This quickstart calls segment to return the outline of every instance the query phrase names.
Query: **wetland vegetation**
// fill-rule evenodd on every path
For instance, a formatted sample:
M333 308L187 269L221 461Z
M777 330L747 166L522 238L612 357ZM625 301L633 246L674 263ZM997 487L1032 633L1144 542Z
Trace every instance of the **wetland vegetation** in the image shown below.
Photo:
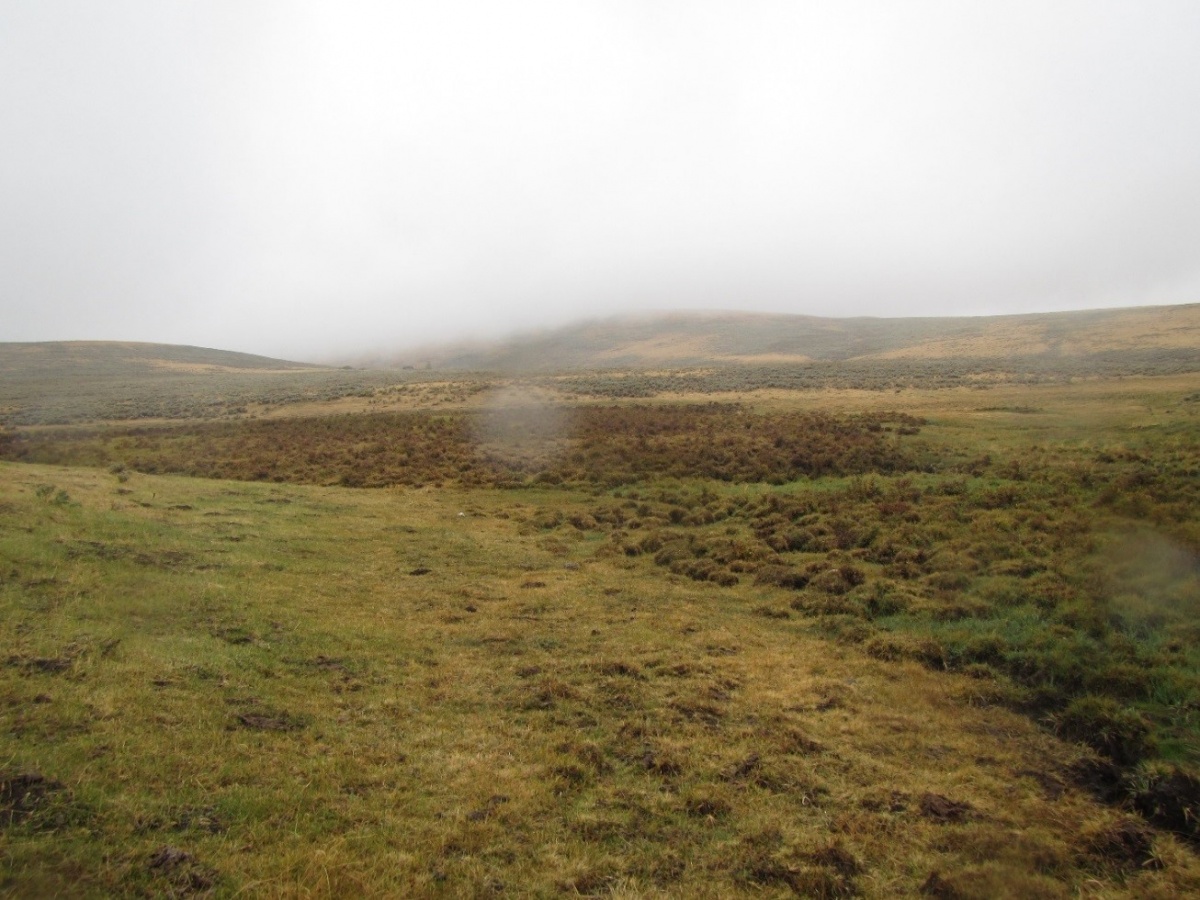
M107 395L47 395L41 407L7 396L0 461L0 890L19 895L326 895L901 896L1173 896L1200 891L1200 375L1168 354L1150 375L1058 369L1037 378L963 362L964 377L928 360L880 383L764 381L755 367L525 376L340 370L190 373L196 398L247 386L228 410L162 415L165 393L146 401L115 386L146 377L114 370ZM320 372L354 391L271 393Z

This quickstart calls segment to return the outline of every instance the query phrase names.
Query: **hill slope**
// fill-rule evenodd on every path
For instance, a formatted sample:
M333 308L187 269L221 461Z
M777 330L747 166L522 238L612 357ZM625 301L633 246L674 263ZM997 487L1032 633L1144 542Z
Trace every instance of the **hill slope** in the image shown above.
M0 343L0 426L62 424L104 420L204 418L242 414L250 404L278 404L333 399L362 392L372 373L356 373L242 353L194 347L144 343L90 341L84 342Z
M309 364L280 360L251 354L189 346L149 343L101 341L63 341L65 342L0 343L0 376L7 378L23 378L87 374L111 377L131 377L154 372L174 372L179 373L288 371L317 368Z
M829 318L810 316L738 313L687 313L596 321L520 336L496 344L436 348L418 355L440 367L466 370L545 371L576 369L677 367L719 364L773 364L794 362L988 358L1016 356L1081 357L1105 353L1164 351L1200 354L1200 304L985 317L904 318ZM397 365L410 360L398 358L384 362Z

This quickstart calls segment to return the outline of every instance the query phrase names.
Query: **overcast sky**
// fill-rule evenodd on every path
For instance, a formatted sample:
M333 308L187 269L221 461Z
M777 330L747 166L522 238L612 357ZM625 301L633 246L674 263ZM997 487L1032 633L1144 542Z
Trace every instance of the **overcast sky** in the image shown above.
M704 308L847 315L973 314L1200 301L1200 1L963 2L723 2L644 0L461 2L90 0L0 0L0 340L117 339L186 343L306 359L519 329L635 310Z

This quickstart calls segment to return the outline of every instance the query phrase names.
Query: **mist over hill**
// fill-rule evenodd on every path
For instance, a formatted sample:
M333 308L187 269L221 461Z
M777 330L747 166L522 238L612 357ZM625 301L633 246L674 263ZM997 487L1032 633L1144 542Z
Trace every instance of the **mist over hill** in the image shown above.
M112 341L0 342L0 377L10 380L65 376L138 377L155 375L258 374L327 370L351 365L356 368L549 373L559 371L607 369L660 369L721 365L779 365L811 363L1022 359L1065 360L1134 355L1200 360L1200 304L977 317L865 317L849 318L733 312L654 313L584 321L554 329L533 330L487 342L456 342L337 358L325 358L326 365L195 346Z
M606 319L521 335L487 344L435 346L367 358L342 359L325 366L192 346L100 341L0 343L0 425L60 424L109 420L183 419L265 414L320 405L399 402L413 384L455 381L461 373L474 387L443 387L446 403L463 403L490 378L542 378L551 389L576 397L633 397L667 393L839 388L882 390L1000 382L1027 383L1094 377L1173 375L1200 371L1200 304L973 318L846 318L714 312Z
M542 372L591 369L688 367L727 364L775 364L850 361L977 359L1011 357L1085 357L1100 354L1158 352L1200 356L1200 304L981 317L893 318L831 318L814 316L717 312L677 313L590 321L551 330L531 332L492 343L443 345L355 359L357 365L388 367L431 365L442 369L514 372Z

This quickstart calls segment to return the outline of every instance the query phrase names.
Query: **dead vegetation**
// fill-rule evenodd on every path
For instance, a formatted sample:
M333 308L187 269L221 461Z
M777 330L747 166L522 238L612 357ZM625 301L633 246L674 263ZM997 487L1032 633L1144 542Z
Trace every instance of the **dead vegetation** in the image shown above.
M917 433L920 421L906 414L877 413L847 416L818 413L757 413L731 404L582 407L564 417L562 429L538 434L539 411L518 409L485 429L478 414L417 412L215 423L168 427L31 432L15 435L0 451L11 461L112 466L150 474L174 473L206 477L362 487L409 485L519 486L529 483L618 485L655 477L708 478L723 481L784 483L798 478L905 469L913 463L895 437ZM514 443L532 433L536 440Z

